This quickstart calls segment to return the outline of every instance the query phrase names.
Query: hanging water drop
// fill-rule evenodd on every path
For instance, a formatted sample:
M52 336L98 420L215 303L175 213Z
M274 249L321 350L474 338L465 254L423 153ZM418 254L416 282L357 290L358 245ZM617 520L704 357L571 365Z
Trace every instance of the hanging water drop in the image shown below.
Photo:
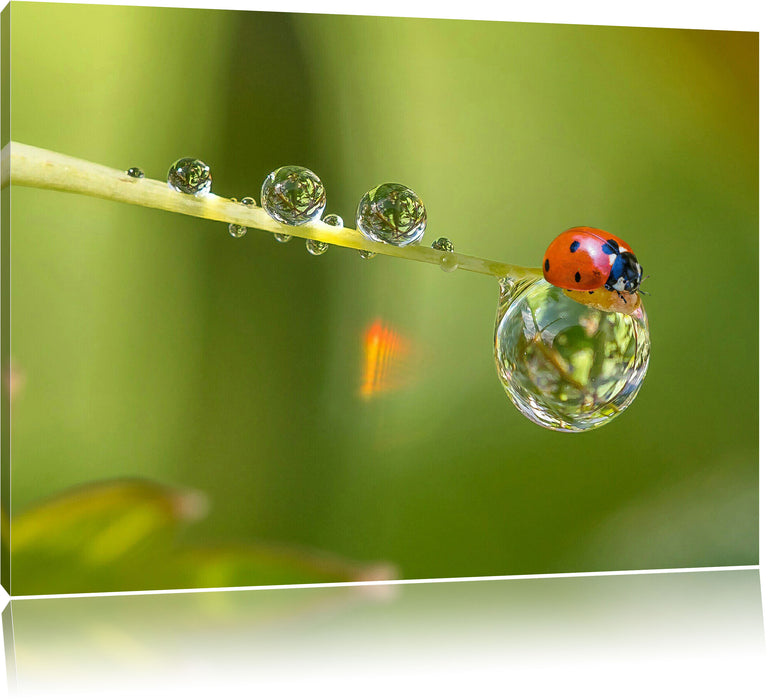
M228 223L228 231L231 236L235 238L240 238L244 236L248 229L244 226L233 223ZM230 201L234 202L238 202L237 198L230 198Z
M356 215L356 224L359 231L371 240L402 247L420 241L426 228L427 219L425 207L419 197L410 189L404 185L393 183L386 183L374 188L366 193L359 202Z
M209 166L196 158L180 158L170 167L167 178L168 184L171 188L179 192L192 195L202 195L210 192L212 181Z
M495 360L500 381L513 404L529 419L541 426L564 432L583 432L603 425L624 411L634 400L644 379L649 362L650 344L647 316L641 304L630 314L600 310L573 300L542 278L520 281L502 279L495 337Z
M270 173L264 181L261 190L261 205L272 218L279 222L295 226L305 224L318 219L324 210L326 202L325 189L320 179L309 169L299 166L284 166Z
M317 256L324 254L328 249L329 245L327 243L315 240L309 239L306 242L306 248L308 252L312 255Z
M231 236L235 238L242 238L247 232L247 227L238 224L230 223L228 227L228 230ZM247 206L252 207L256 207L256 200L249 196L241 198L240 203ZM231 201L235 202L239 201L235 198L231 198Z
M371 251L363 250L358 250L359 254L362 259L369 260L375 257L376 253Z
M440 258L439 263L442 270L446 272L453 272L458 268L459 262L457 257L454 253L454 247L452 241L445 237L441 237L432 242L431 248L445 253Z
M276 232L273 235L276 241L282 243L287 243L291 241L293 235Z
M244 226L232 223L229 223L228 228L229 233L232 237L236 238L240 238L244 236L248 229Z
M144 172L140 168L134 167L130 167L126 172L129 177L140 179L145 177Z
M446 253L440 257L440 267L443 271L448 272L452 272L456 270L459 266L459 262L457 256L453 253Z

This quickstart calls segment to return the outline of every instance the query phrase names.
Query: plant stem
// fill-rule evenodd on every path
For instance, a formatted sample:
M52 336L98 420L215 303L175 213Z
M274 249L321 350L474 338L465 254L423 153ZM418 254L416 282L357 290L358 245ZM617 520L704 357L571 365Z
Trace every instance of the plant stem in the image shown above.
M274 221L261 207L250 207L213 194L194 196L174 191L164 182L147 178L132 178L124 171L12 141L3 151L4 166L8 164L8 153L6 149L10 148L10 184L64 191L149 207L257 229L325 242L329 244L412 260L440 265L442 258L451 254L424 246L414 245L399 247L371 241L356 230L347 228L335 229L319 221L301 226L291 226ZM496 277L531 278L541 277L540 270L454 253L458 268ZM5 187L8 168L3 167Z

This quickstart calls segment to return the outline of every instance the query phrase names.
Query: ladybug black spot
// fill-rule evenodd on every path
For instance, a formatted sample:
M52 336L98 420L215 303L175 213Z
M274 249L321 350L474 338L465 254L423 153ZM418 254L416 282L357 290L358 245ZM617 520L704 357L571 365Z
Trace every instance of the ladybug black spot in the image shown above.
M550 267L550 264L549 259L545 259L544 267L545 271L549 271Z
M590 292L589 290L589 294L591 294L591 296L594 292L592 289Z
M578 270L575 274L575 280L576 282L580 282L581 278L580 272Z
M574 240L570 246L570 252L573 253L580 247L580 242L576 240Z
M602 251L607 255L617 254L619 252L619 248L615 240L610 240L603 244L602 245Z

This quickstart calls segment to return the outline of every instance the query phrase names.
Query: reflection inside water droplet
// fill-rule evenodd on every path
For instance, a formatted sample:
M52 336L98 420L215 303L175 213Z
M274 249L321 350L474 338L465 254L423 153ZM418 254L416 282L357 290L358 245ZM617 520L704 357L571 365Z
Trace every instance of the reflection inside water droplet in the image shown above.
M408 187L395 183L386 183L374 188L366 193L359 202L356 215L356 226L366 237L377 242L382 242L397 246L404 246L420 241L425 230L427 220L425 207L419 197Z
M603 425L628 407L639 391L648 367L650 346L647 318L642 305L632 315L601 311L569 299L562 291L541 279L525 282L502 280L495 339L495 356L498 374L504 388L514 405L529 419L541 426L564 432L583 432Z
M437 250L453 253L454 251L454 247L452 242L449 238L441 237L432 242L431 247Z
M330 226L335 228L340 229L344 227L344 221L339 215L335 214L329 214L322 218L322 222Z
M308 252L312 255L317 256L324 254L328 249L329 245L327 243L315 240L309 239L306 242L306 248Z
M212 181L209 166L196 158L180 158L169 168L167 180L170 187L179 192L192 195L202 195L210 192Z
M319 218L324 210L326 203L325 189L320 179L309 169L299 166L284 166L270 173L262 184L261 195L261 203L266 212L276 221L295 226L306 224Z

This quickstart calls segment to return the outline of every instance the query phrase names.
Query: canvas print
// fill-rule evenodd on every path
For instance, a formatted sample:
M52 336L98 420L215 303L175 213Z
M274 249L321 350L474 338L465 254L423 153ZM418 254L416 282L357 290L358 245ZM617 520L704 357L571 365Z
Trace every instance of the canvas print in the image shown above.
M2 369L2 585L14 595L471 577L757 564L758 558L758 34L739 32L13 2L3 10Z

